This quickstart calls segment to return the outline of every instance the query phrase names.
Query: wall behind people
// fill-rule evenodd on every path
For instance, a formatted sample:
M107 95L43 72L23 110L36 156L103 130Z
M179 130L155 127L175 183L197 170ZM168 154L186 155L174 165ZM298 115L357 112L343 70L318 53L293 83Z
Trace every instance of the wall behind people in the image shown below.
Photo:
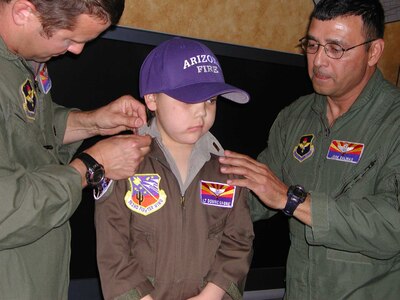
M148 1L126 0L126 7L120 23L122 26L215 41L293 53L299 53L298 40L305 34L308 21L308 17L314 6L314 2L310 0L279 0L275 1L267 0L183 0L156 0ZM398 79L400 67L400 21L386 23L385 48L383 57L379 65L385 77L395 84L399 84Z

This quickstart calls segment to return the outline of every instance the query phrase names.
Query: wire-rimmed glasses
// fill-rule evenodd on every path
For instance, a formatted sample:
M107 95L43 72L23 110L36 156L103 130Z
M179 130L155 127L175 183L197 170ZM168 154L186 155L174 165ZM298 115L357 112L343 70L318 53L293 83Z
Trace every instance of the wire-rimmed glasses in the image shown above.
M329 57L335 59L341 59L345 52L346 52L357 47L367 44L376 40L377 39L372 39L348 48L347 49L338 44L333 42L329 42L324 45L323 45L312 39L306 38L308 37L304 37L299 40L301 47L303 51L310 54L315 54L318 50L321 45L324 49L325 54Z

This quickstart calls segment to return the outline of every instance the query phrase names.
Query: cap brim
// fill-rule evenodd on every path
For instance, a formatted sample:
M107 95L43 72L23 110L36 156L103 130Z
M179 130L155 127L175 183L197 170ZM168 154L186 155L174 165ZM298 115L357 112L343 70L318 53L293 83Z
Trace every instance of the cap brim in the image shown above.
M186 103L196 103L208 100L216 96L221 96L234 102L243 104L248 102L250 99L249 94L245 91L228 84L224 83L197 83L172 90L160 91L173 98Z

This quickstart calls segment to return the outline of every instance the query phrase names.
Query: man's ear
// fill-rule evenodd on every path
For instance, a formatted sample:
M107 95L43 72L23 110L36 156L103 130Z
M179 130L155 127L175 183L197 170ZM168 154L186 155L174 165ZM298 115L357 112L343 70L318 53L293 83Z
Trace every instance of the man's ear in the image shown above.
M384 47L384 40L382 39L378 39L375 41L371 42L371 45L369 51L369 55L368 64L371 66L376 65L378 62L383 53Z
M32 16L34 16L34 12L36 11L35 7L30 1L24 0L17 0L14 4L12 8L12 16L15 23L15 24L20 25L24 25L28 23Z
M157 94L151 93L153 94L150 94L144 95L144 99L147 107L150 111L156 111L157 107L157 101L156 103Z

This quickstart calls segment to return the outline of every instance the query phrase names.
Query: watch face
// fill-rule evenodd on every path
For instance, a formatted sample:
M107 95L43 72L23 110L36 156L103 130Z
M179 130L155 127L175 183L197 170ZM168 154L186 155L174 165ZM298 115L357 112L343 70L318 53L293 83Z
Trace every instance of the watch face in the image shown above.
M287 193L288 199L287 197L287 202L284 209L282 210L285 215L289 216L293 216L293 214L299 204L305 201L307 194L302 186L298 185L294 185L296 186L290 186Z
M303 198L307 196L307 194L301 186L296 186L293 191L293 193L295 196Z
M89 183L92 185L97 185L103 180L105 176L105 172L103 167L101 165L97 165L92 168L94 169L89 169L88 179L88 183Z
M103 170L99 168L100 169L95 170L95 172L93 174L93 182L97 183L96 184L101 182L103 180L104 176L104 170Z

